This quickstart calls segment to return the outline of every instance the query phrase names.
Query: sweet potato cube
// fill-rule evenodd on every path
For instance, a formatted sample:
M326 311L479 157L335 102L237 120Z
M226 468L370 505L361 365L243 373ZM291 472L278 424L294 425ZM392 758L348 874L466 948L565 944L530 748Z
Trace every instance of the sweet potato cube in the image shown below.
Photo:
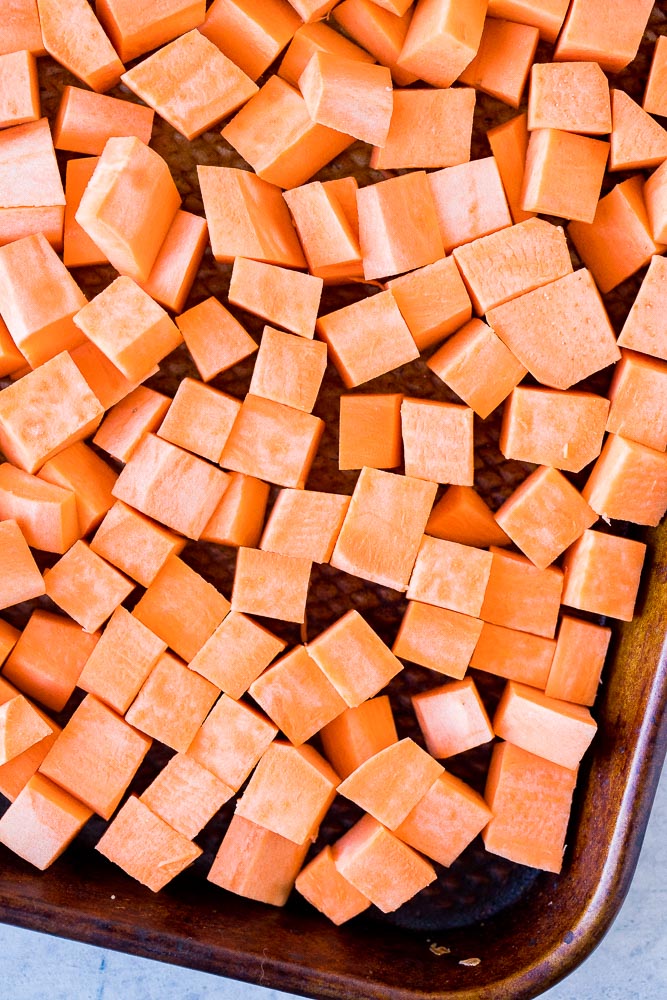
M98 456L88 445L80 441L64 449L45 463L38 473L38 478L46 482L74 493L78 522L79 533L82 537L98 526L115 501L111 491L117 479L117 473Z
M412 11L408 8L400 17L370 0L345 0L333 9L332 16L345 33L383 65L388 67L397 86L406 87L417 80L417 74L401 68L397 63L412 17Z
M330 562L336 568L360 577L403 592L407 589L409 579L437 488L435 483L408 476L403 476L365 467L360 474ZM388 535L395 539L392 546L385 545Z
M394 830L403 820L444 770L438 762L411 739L407 738L392 744L365 761L338 786L339 793L350 799L389 829Z
M323 283L321 278L263 262L237 256L234 262L229 290L229 301L234 304L270 322L275 323L298 335L309 339L313 339Z
M239 789L268 747L278 731L277 726L264 715L244 702L235 700L223 693L200 728L187 751L188 755L210 771L235 791Z
M33 706L49 730L47 735L0 767L0 793L11 802L15 800L37 771L49 750L61 732L61 728L37 706ZM3 685L0 694L0 702L10 700L18 694L15 688L3 681Z
M183 309L192 287L208 243L208 232L206 220L197 215L179 209L176 213L147 279L140 283L140 287L162 306L177 313Z
M352 59L323 51L313 54L299 78L299 86L310 115L315 122L376 146L382 147L385 143L389 129L393 103L391 74L387 67Z
M37 66L35 56L26 49L13 52L0 54L0 61L0 127L4 128L38 120L40 115L39 85L37 75Z
M93 551L86 542L79 540L62 556L54 566L45 572L46 593L55 603L87 631L92 633L98 630L134 588L135 584Z
M93 439L93 443L121 462L126 464L145 433L157 431L171 403L170 398L143 385L139 385L113 406L102 421Z
M643 109L650 114L663 115L667 112L667 87L665 83L667 68L667 46L660 35L656 39L650 68L643 99Z
M145 434L122 471L113 490L114 496L164 525L193 539L198 539L226 489L228 478L226 474L202 459L152 434Z
M349 706L355 707L376 694L403 668L400 662L383 641L358 612L352 610L344 615L307 645L308 652Z
M174 534L120 501L115 502L90 542L91 549L144 587L148 587L171 555L178 555L185 546L185 539Z
M105 410L110 408L122 401L140 385L137 381L128 379L106 356L92 341L87 340L73 349L69 353L86 382ZM150 375L156 374L159 366L155 366Z
M610 136L609 170L626 170L657 167L667 156L667 131L624 91L613 87L611 91L612 113L612 130Z
M163 0L157 8L143 6L139 7L131 0L97 0L96 7L99 18L123 61L128 62L147 52L156 48L203 23L205 15L205 0Z
M257 350L257 344L242 326L218 300L212 296L177 316L175 320L202 379L206 382L248 357Z
M527 128L527 114L524 112L507 121L488 130L487 137L493 155L496 161L513 221L516 225L533 217L535 213L523 210L521 206L521 199L529 134Z
M44 117L36 121L4 129L0 135L0 242L7 243L46 229L47 240L57 249L61 246L65 198L48 120Z
M0 767L12 760L51 734L54 730L46 721L42 714L35 709L24 695L18 694L0 705Z
M332 849L336 868L352 885L383 912L392 912L434 880L436 876L433 867L419 854L400 840L370 815L366 815L334 844Z
M21 631L2 619L0 619L0 666L2 665L16 644L21 634Z
M75 622L65 617L38 609L33 612L7 660L2 675L31 697L55 712L62 710L73 692L83 668L99 639L99 635L87 633Z
M206 678L234 699L240 699L252 682L260 675L276 656L284 650L286 643L253 619L239 612L230 611L190 663L190 667Z
M531 133L528 145L520 206L524 210L592 223L596 211L610 145L605 141L553 128L540 128ZM576 177L576 183L562 184L564 173L571 178Z
M486 783L485 799L493 815L482 834L484 845L487 851L521 864L558 873L561 869L572 798L577 772L537 756L507 742L500 742L495 745Z
M423 351L446 338L470 319L472 312L472 306L457 264L452 257L444 258L387 282L385 287L392 292L402 315L419 350Z
M638 442L659 451L664 451L667 446L667 407L663 404L667 390L667 364L659 360L629 351L624 351L621 361L617 364L609 391L611 402L606 428L610 432Z
M491 817L491 812L481 796L457 777L447 772L440 775L399 826L394 830L394 834L410 846L440 864L449 866L483 829Z
M241 402L233 397L195 379L184 378L179 384L172 402L157 432L158 436L216 464L219 460L233 424L241 407Z
M367 699L355 707L349 707L330 722L324 726L320 733L324 753L338 775L344 779L365 761L398 740L391 704L387 695L380 695L374 698Z
M610 93L607 78L597 62L578 61L572 62L537 63L532 65L528 106L528 130L532 131L536 129L551 128L590 135L605 135L611 132L612 126Z
M87 695L73 714L47 754L40 768L40 772L63 788L105 819L110 819L140 765L152 742L149 737L135 730L122 718L92 695Z
M82 534L79 525L75 495L71 490L47 482L7 463L1 463L0 468L0 519L17 521L28 545L41 550L63 554Z
M492 512L486 503L472 487L464 486L450 485L433 508L425 529L426 534L482 549L491 545L500 546L509 544L509 538L496 522Z
M309 60L316 51L325 51L366 62L375 62L374 56L335 30L325 20L299 24L282 59L278 71L279 76L294 87L298 87L298 80Z
M427 174L435 205L436 213L445 251L449 253L456 247L511 225L512 220L495 158L491 156L473 160Z
M182 339L179 330L163 309L128 276L120 276L75 314L75 324L130 380L140 381L149 375L157 364L180 344Z
M201 536L202 540L235 547L256 547L260 541L270 489L269 483L251 476L232 471L229 476L229 483L222 498L203 529Z
M494 735L492 726L473 680L469 678L448 683L412 696L412 704L429 753L437 759L447 758L492 740Z
M67 268L90 265L108 264L106 256L82 228L76 220L75 216L85 189L97 165L98 157L87 156L69 160L66 165L65 184L65 205L63 227L63 248L62 259ZM116 100L103 95L99 95L105 100Z
M416 601L410 601L403 616L392 650L401 658L455 678L462 678L465 674L482 629L482 621L474 617Z
M649 177L644 186L644 200L648 216L651 234L656 243L663 245L667 242L667 170L664 170L664 161Z
M233 791L209 771L186 754L176 753L141 795L140 800L155 814L188 839L193 839L220 808L233 795Z
M370 165L376 170L414 168L444 168L470 160L471 139L476 95L472 87L394 90L392 113L388 135L383 147L376 146L371 153Z
M527 557L510 552L504 552L493 545L490 550L494 556L480 616L483 620L491 623L552 638L555 634L563 582L563 572L557 567L551 566L540 570Z
M88 658L78 679L77 685L104 702L121 715L126 712L161 655L166 650L167 644L147 628L134 616L121 606L114 611L91 654Z
M297 646L278 660L249 685L249 693L294 746L301 745L317 733L324 726L346 709L347 705L304 646Z
M434 605L475 617L479 616L494 557L488 551L425 535L421 543L406 595L408 599Z
M474 474L473 435L473 411L470 407L433 400L404 398L401 407L401 417L405 472L407 476L440 483L452 483L472 486Z
M632 349L667 361L667 339L664 335L664 329L661 318L667 299L667 258L657 255L652 257L649 267L642 281L639 291L622 328L618 341L619 346Z
M301 20L295 10L284 0L269 0L258 7L248 0L214 0L206 14L205 20L199 27L201 33L217 45L226 56L234 61L254 81L266 71L301 26Z
M306 605L312 564L310 559L285 555L280 553L244 547L240 547L238 552L231 601L232 610L301 624L305 621Z
M158 816L140 799L133 795L127 800L107 828L96 846L96 850L125 871L129 875L156 893L194 861L202 852L201 848Z
M42 775L36 774L30 779L0 820L0 842L41 871L45 870L62 854L92 815L92 810Z
M564 615L560 624L554 656L545 689L545 694L551 697L592 707L596 697L601 674L611 636L611 629L585 620Z
M3 320L0 324L0 372L2 376L11 375L25 368L26 362L25 358L16 345L7 328Z
M256 396L260 396L309 413L314 408L327 365L327 349L325 343L290 334L265 325L258 354L253 369L249 392Z
M570 4L554 54L555 60L595 60L605 72L616 73L629 64L635 57L652 8L651 0L638 0L631 13L623 3L615 2L611 6L604 0L574 0Z
M425 82L438 87L449 87L472 60L477 52L482 35L487 9L486 0L431 0L422 5L412 18L398 62L400 68L414 73Z
M564 559L565 583L563 590L562 603L568 606L626 621L632 620L647 545L638 541L588 529L582 536L567 552Z
M339 778L323 757L310 744L297 747L281 741L274 741L265 751L237 804L236 814L252 821L298 844L315 839L319 826L335 796Z
M124 67L91 7L85 0L37 0L37 4L44 47L53 58L95 91L102 92L109 90L118 83Z
M152 109L139 104L86 90L76 86L66 85L62 91L53 127L53 139L55 148L97 157L102 153L107 139L113 137L134 136L148 145L151 139L154 114Z
M339 201L332 190L318 180L284 192L283 196L289 207L307 260L310 273L329 283L338 283L363 276L363 270L357 232L353 230Z
M340 398L339 433L339 470L360 469L365 466L382 469L391 469L401 464L402 458L401 413L402 394L342 394Z
M657 525L667 510L667 453L625 438L618 434L609 434L582 492L583 496L595 512L606 518L625 520L638 524Z
M207 879L230 892L276 906L282 906L286 903L310 845L309 841L299 845L235 813L221 843Z
M5 53L23 50L31 51L35 56L47 55L43 45L38 12L36 0L13 0L6 13L0 32L0 52Z
M370 905L370 901L339 873L336 869L331 846L327 845L301 870L296 879L295 888L312 905L338 926L367 909Z
M479 670L512 680L518 681L543 690L548 680L556 648L556 639L535 635L529 632L484 622L476 645L470 660L470 666Z
M539 30L536 26L488 16L485 20L478 50L474 58L459 76L459 81L476 88L516 108L520 105L539 41Z
M573 390L561 391L529 386L517 386L510 395L504 408L499 445L504 457L544 465L577 473L600 454L609 407L608 401L602 396Z
M167 652L161 654L136 697L125 714L126 721L140 731L156 739L177 751L186 752L219 694L219 689L200 675L191 670L173 654Z
M533 688L513 681L509 681L494 715L493 728L497 735L519 747L569 769L576 770L597 729L597 724L586 707L552 698Z
M259 548L322 563L327 562L330 558L350 502L350 497L345 495L304 490L285 489L280 491L275 501L262 535Z
M304 487L324 429L324 422L316 416L275 401L248 394L245 398L221 456L220 463L224 468L286 487L297 488Z

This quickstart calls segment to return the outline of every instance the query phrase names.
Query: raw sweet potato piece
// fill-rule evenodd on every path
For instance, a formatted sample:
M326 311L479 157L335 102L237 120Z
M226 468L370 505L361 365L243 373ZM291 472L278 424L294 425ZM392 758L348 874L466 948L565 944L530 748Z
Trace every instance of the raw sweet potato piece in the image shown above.
M563 614L558 633L555 652L545 689L545 694L551 697L592 707L596 697L601 674L611 636L611 628Z
M642 106L645 111L651 114L660 115L667 113L667 45L664 40L664 36L659 35L656 39L651 64L644 94Z
M657 255L652 258L635 300L626 319L618 339L619 346L627 348L667 360L667 339L664 335L664 329L660 318L667 300L667 258Z
M404 398L401 405L401 418L405 472L407 476L439 483L450 483L472 486L474 477L473 410L467 406L433 400Z
M611 132L612 126L610 94L607 78L597 62L578 61L569 62L535 63L532 68L528 105L528 130L549 128L591 135L605 135Z
M495 126L487 131L487 138L498 168L513 221L517 224L535 215L535 213L523 210L521 206L521 198L529 134L527 128L527 116L525 112L505 122Z
M557 567L552 566L539 570L527 557L511 552L505 552L492 545L493 560L491 572L485 593L481 614L483 620L495 624L552 638L555 634L563 581L563 572Z
M610 144L605 141L552 128L543 128L532 131L528 144L520 206L524 210L587 222L591 222L594 218L603 178ZM563 176L568 176L572 181L567 184L563 184Z
M171 532L120 501L117 501L107 514L90 543L91 549L144 587L148 587L171 555L177 556L185 546L186 540Z
M5 129L0 134L0 245L42 231L56 250L61 246L65 198L48 121L43 117L37 121Z
M332 16L343 29L345 33L383 65L388 67L397 86L406 87L417 80L417 75L400 67L397 63L414 11L409 7L401 17L370 0L345 0L336 5L332 11Z
M74 494L78 519L79 536L84 536L97 527L115 502L111 491L117 479L117 473L100 458L89 446L82 442L76 442L47 461L39 471L38 477L46 482L70 491Z
M470 667L508 679L518 681L543 690L547 683L557 644L555 639L484 622L477 643L470 659Z
M99 18L123 61L128 62L145 53L200 25L205 18L205 0L161 0L159 6L147 5L138 5L132 0L96 0L96 10Z
M611 91L612 113L612 128L610 140L609 170L626 170L657 167L667 156L667 131L624 91L614 87Z
M37 4L44 47L52 57L95 91L102 92L109 90L119 82L124 67L87 0L37 0Z
M449 87L472 60L477 52L481 38L487 9L487 0L427 0L416 8L398 60L398 65L403 69L415 73L421 80L438 87Z
M0 705L0 767L12 760L45 738L54 731L40 713L35 709L24 695L19 694Z
M0 31L0 52L9 53L24 50L30 51L36 56L46 55L43 43L36 0L8 0L4 11L4 15Z
M21 529L16 521L8 519L0 521L0 608L5 608L45 594L45 583L29 548Z
M62 854L92 815L92 810L42 775L33 775L0 820L0 842L40 870L45 870Z
M24 368L26 364L25 358L14 342L5 324L3 320L0 324L0 376L10 375Z
M175 320L202 379L207 382L249 356L257 350L257 344L244 328L218 300L212 296L177 316Z
M257 547L261 537L270 489L269 484L255 477L232 471L229 475L229 483L221 499L204 528L200 536L202 540L235 547Z
M611 402L606 428L609 432L617 434L663 452L667 446L667 408L665 404L665 394L667 390L667 364L657 359L630 351L622 351L623 357L616 367L609 391Z
M53 138L55 148L97 156L101 154L108 138L115 136L135 136L148 145L151 137L154 114L152 109L139 104L92 92L79 87L68 85L63 88L53 128Z
M596 60L605 72L615 73L627 66L635 57L653 5L651 0L636 0L631 9L621 0L572 0L554 53L555 60Z
M301 20L294 9L284 0L266 0L259 6L248 0L214 0L208 10L199 30L254 81L265 72L292 38L301 26Z
M481 549L425 535L421 543L406 595L408 599L434 605L475 617L479 616L494 557L491 553Z
M477 53L473 59L459 76L459 82L472 86L516 108L520 105L539 41L539 29L533 25L495 18L488 16L485 21Z
M300 623L305 622L306 606L312 563L310 559L240 546L238 551L231 600L231 606L234 611Z
M330 722L324 726L320 733L324 753L338 775L344 779L366 760L398 740L390 701L387 695L381 695L367 699L355 707L349 707Z
M105 410L114 406L130 394L138 387L138 383L130 380L120 371L92 341L87 340L82 344L68 352L88 385ZM158 370L157 365L150 374L156 374Z
M266 716L242 701L236 701L224 693L216 703L191 743L187 753L200 764L205 767L235 791L239 789L268 747L278 731L276 726Z
M392 111L393 101L391 74L387 67L352 59L328 52L320 51L313 55L299 78L299 86L311 117L315 122L376 146L384 146L388 134Z
M444 759L485 743L493 739L494 733L488 716L473 680L467 678L421 692L410 699L429 753L435 758Z
M37 65L34 55L25 49L0 55L0 127L4 128L38 120L40 116L39 84L37 74Z
M447 254L457 247L511 225L512 220L497 164L493 156L476 159L429 173L428 178L434 201L444 248Z
M93 439L93 443L120 462L127 463L146 432L155 432L160 426L172 400L168 397L142 385L139 385L112 406L100 425Z
M322 563L327 562L330 558L350 501L349 496L333 493L326 493L307 490L282 489L277 496L263 532L259 548Z
M90 265L96 265L108 263L106 256L81 227L75 217L81 198L98 162L98 156L87 156L69 160L66 165L65 194L66 200L63 229L63 263L69 268Z
M8 762L0 767L0 793L11 802L15 800L31 779L36 773L44 758L60 733L62 729L37 706L33 706L50 729L48 735ZM14 697L19 693L14 687L3 681L0 693L0 701Z
M357 232L353 231L341 204L331 189L317 180L284 192L284 197L289 207L307 260L310 273L321 278L327 283L337 283L364 277Z
M649 177L644 186L644 200L648 216L651 234L654 240L661 245L667 243L667 170L664 166L665 160Z
M295 887L300 894L337 926L356 916L370 906L370 901L338 872L335 866L332 849L328 844L304 867L296 878Z
M387 282L385 287L392 292L401 313L419 350L423 351L449 336L471 318L472 312L471 301L456 263L453 257L444 258Z
M480 548L509 545L509 538L497 523L487 504L472 487L451 485L432 509L425 531L429 535Z
M46 593L55 603L87 631L92 633L98 630L134 588L134 582L129 580L115 568L91 550L84 541L79 540L62 556L54 566L45 572Z
M300 336L310 339L314 337L316 320L324 281L318 277L248 258L235 257L228 295L231 303L268 321L276 324Z
M20 630L15 628L3 619L0 619L0 666L3 664L18 640L21 634Z
M206 678L235 700L241 698L251 684L286 646L285 642L250 617L238 612L230 611L191 661L189 666Z
M233 791L209 771L186 754L176 753L139 798L154 813L187 838L194 838L228 799L232 797Z
M489 16L506 19L524 24L532 25L539 28L541 38L551 43L555 42L568 9L569 0L489 0L488 11Z
M147 279L140 285L157 303L174 312L181 312L191 289L208 243L208 231L206 221L199 216L179 209L176 213L163 242Z
M477 618L417 601L409 601L392 648L394 653L404 659L455 678L462 678L466 672L484 623Z
M278 69L278 75L294 87L298 87L298 81L309 60L316 51L326 51L349 58L355 58L363 62L375 62L374 56L335 30L322 20L309 23L300 24L294 32L288 47Z
M582 492L584 497L594 511L606 519L610 518L629 521L638 524L657 525L667 510L667 453L625 438L618 434L609 434Z
M71 490L50 484L15 467L9 463L2 463L0 467L0 519L11 519L17 522L29 546L45 551L63 554L81 536L76 505L76 498Z
M562 603L571 607L627 621L632 620L640 581L641 572L646 552L646 545L642 542L589 529L582 536L567 552L564 559L565 583L563 588Z
M158 436L214 463L218 462L241 406L241 401L198 380L185 377L179 384L174 397L157 431Z
M374 468L390 469L402 464L402 445L400 409L403 398L402 394L349 394L340 396L339 439L339 470L360 469L366 466Z

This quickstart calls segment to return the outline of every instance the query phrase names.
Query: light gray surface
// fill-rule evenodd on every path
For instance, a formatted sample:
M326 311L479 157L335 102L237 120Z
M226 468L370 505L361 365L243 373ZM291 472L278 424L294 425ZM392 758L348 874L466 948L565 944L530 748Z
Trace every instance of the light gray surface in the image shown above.
M48 936L0 925L0 997L4 1000L150 1000L291 1000L291 995ZM667 770L664 771L658 791L639 864L629 895L612 929L592 956L569 977L543 995L550 1000L658 1000L667 996Z

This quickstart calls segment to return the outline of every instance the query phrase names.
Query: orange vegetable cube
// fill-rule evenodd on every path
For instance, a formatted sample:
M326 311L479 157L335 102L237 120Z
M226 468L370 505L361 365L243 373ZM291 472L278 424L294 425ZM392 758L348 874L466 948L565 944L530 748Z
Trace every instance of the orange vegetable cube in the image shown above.
M344 282L349 279L364 277L357 231L353 230L340 202L331 188L317 181L285 191L283 196L290 209L308 264L310 273L330 283Z
M420 855L369 815L365 815L333 845L332 851L337 870L359 891L383 912L392 912L434 880L436 876L433 867Z
M45 737L0 767L0 793L11 802L15 800L30 780L36 773L44 758L60 733L60 727L47 716L41 709L37 708L37 712L48 726L50 731ZM3 681L6 689L0 694L0 698L9 699L19 693L10 685Z
M96 11L122 60L128 62L201 24L205 16L205 0L162 0L159 7L138 6L131 0L96 0Z
M600 296L590 272L582 268L539 288L519 296L488 311L487 320L497 335L537 380L548 387L564 389L621 358L615 335Z
M405 472L408 476L440 483L454 483L473 486L474 473L473 442L473 410L467 406L430 400L404 398L401 407L401 417Z
M394 830L394 834L416 850L443 865L449 866L473 840L491 818L491 812L480 795L454 775L445 772L440 775L399 826Z
M609 407L608 400L592 393L569 390L565 392L529 386L517 386L510 395L504 408L499 445L505 458L544 465L577 473L600 454Z
M402 665L378 635L356 611L349 611L307 645L308 652L349 706L355 707L376 694L402 669Z
M358 479L351 501L330 561L334 567L403 592L407 589L409 579L437 488L435 483L364 467ZM385 544L388 535L395 540L391 548Z
M371 0L346 0L336 5L330 14L343 29L345 33L368 52L380 63L389 68L393 79L398 86L405 87L417 80L417 75L401 68L397 62L414 12L409 7L401 17Z
M392 292L401 313L419 350L423 351L446 338L470 319L472 312L471 301L456 263L452 257L443 258L435 262L388 281L385 287Z
M126 712L161 655L168 645L120 605L113 613L97 643L86 661L76 685L94 695L121 715Z
M367 909L370 905L370 901L339 873L335 866L331 847L327 844L300 872L295 881L295 888L312 905L338 926Z
M30 473L34 473L50 458L69 445L90 435L97 428L104 411L67 352L63 352L3 390L0 399L0 447L9 461Z
M76 220L75 216L85 189L97 165L98 157L89 156L69 160L66 165L65 194L66 201L64 214L63 235L63 262L68 268L108 263L106 256L81 227Z
M105 410L109 409L127 396L140 384L136 381L129 380L106 356L92 341L87 340L69 352L68 352L88 385ZM156 374L158 370L157 365L150 374Z
M24 695L19 694L0 705L0 767L12 760L51 734L53 730L42 715L35 709Z
M667 449L667 409L664 403L664 398L667 391L667 364L657 359L630 351L624 351L621 361L617 364L609 391L611 402L606 428L610 432L638 442L659 451Z
M199 28L202 34L212 41L227 57L234 62L254 81L265 72L301 26L301 20L293 8L284 0L266 0L259 7L248 0L214 0L208 10L204 21Z
M139 798L151 811L188 839L193 839L203 828L227 800L232 797L233 791L209 771L186 754L177 753L169 761Z
M350 502L349 496L332 493L284 489L279 492L264 529L259 548L321 563L329 561Z
M38 473L38 477L46 482L59 486L73 493L75 498L80 536L86 535L98 526L115 501L111 491L117 479L117 473L101 459L89 446L79 441L64 449L45 463Z
M344 470L368 467L384 469L394 468L402 463L401 412L402 394L340 395L339 436L339 469Z
M240 699L251 684L286 646L285 642L253 619L239 612L230 611L191 661L190 667L213 683L233 699Z
M497 164L493 156L488 156L432 172L428 176L445 251L449 253L456 247L511 225L512 220Z
M199 537L226 489L228 478L225 473L203 460L152 434L145 434L132 454L116 483L113 493L115 497L168 527L194 539Z
M306 606L312 563L310 559L290 556L279 553L240 546L238 552L231 600L232 610L281 620L301 623L305 621Z
M85 339L73 322L73 316L86 304L86 298L42 233L38 233L0 247L0 295L3 305L3 318L11 337L30 365L35 368L64 351L79 345Z
M618 341L619 346L632 349L667 361L667 340L664 336L664 329L661 320L664 305L667 301L667 258L657 255L652 258L637 295L623 326Z
M663 36L659 35L656 39L650 68L642 103L643 109L650 114L663 115L667 112L667 45L663 40Z
M315 839L319 826L335 796L339 778L326 760L309 744L296 747L281 741L274 741L265 751L237 804L236 814L298 844Z
M318 51L324 51L350 58L355 58L363 62L375 62L374 56L335 30L323 21L314 21L309 23L300 24L294 32L288 47L278 69L278 75L292 86L297 87L299 78L313 54Z
M408 599L434 605L475 617L479 616L491 568L493 557L491 552L425 535L421 543L406 595Z
M527 557L511 552L505 552L492 545L491 550L494 557L480 617L486 622L551 638L555 635L563 582L563 572L558 567L550 566L545 569L538 569Z
M667 157L667 131L622 89L613 88L611 92L612 112L612 130L610 136L609 170L625 170L656 167Z
M126 721L140 731L156 739L175 750L185 752L189 747L220 692L218 688L200 675L191 670L173 654L166 652L161 654L125 715Z
M470 667L507 679L518 681L543 690L546 686L554 658L556 646L556 639L535 635L528 632L484 622L476 646L470 659Z
M140 285L154 300L166 308L178 313L182 310L191 289L208 243L208 232L206 221L197 215L179 209L176 213L158 253L149 275Z
M411 739L407 738L390 745L365 761L338 786L339 793L350 799L389 829L394 830L405 818L444 770L438 762Z
M521 864L558 873L561 869L572 798L577 772L553 763L506 742L495 744L486 784L485 797L493 816L482 833L485 850Z
M77 623L68 618L38 609L33 612L7 660L2 675L28 695L55 712L62 710L73 692L83 668L99 640L99 635L86 633Z
M227 489L203 530L201 536L202 540L235 547L257 547L261 537L270 488L268 483L254 477L237 472L231 472Z
M386 141L391 119L393 100L391 73L387 67L352 59L329 52L321 51L314 53L299 78L299 86L310 115L314 122L382 148Z
M506 19L538 27L540 32L540 38L550 42L555 42L567 12L569 0L489 0L488 11L489 16Z
M0 519L11 519L17 523L28 545L41 550L62 554L81 536L74 493L69 489L47 483L7 463L0 464Z
M638 0L631 10L620 0L572 0L553 56L557 61L570 60L596 60L605 72L615 73L627 66L635 57L653 5L650 0Z
M43 776L36 774L30 779L0 820L0 842L39 870L45 870L62 854L92 815L92 810Z
M447 758L492 740L495 733L473 680L469 678L448 683L412 696L411 701L429 753L436 758Z
M113 819L96 845L96 850L142 884L156 893L194 861L202 852L201 848L158 816L140 799L132 794Z
M235 813L224 836L207 879L230 892L276 906L282 906L286 903L310 845L308 841L299 845Z
M441 168L465 162L470 159L471 138L476 95L472 88L459 87L455 88L394 90L393 107L388 135L384 146L375 146L371 154L370 164L374 169Z
M236 110L259 90L255 83L211 41L200 32L193 29L177 38L134 66L122 76L123 83L187 139L193 139Z
M655 241L661 245L667 244L667 171L664 167L664 162L651 174L644 186L644 199L649 221L651 235Z
M87 695L75 711L47 754L40 768L40 773L55 782L105 819L110 819L140 765L152 742L150 738L132 728L126 721L92 695Z
M539 29L533 25L494 18L489 16L485 20L477 53L458 78L460 82L476 88L514 107L519 107L539 42Z
M175 317L175 321L203 381L207 382L222 372L227 370L257 351L257 344L242 326L218 300L212 296Z
M637 442L625 438L618 434L609 434L582 492L585 499L594 511L606 519L610 518L630 521L638 524L657 525L667 510L667 454Z
M197 573L176 555L170 555L158 572L133 610L133 615L187 662L191 661L222 621L230 609L229 602L216 588Z
M314 121L300 92L274 74L222 130L221 134L253 168L259 178L283 188L291 188L303 184L351 144L354 140L351 136Z
M144 587L148 587L171 555L179 555L187 541L176 535L120 501L115 502L90 542L91 549Z
M317 331L328 346L331 360L336 367L346 388L352 388L416 359L419 355L419 351L391 291L384 291L353 303L318 318ZM369 343L373 343L373 351L369 350Z
M20 630L15 628L11 624L0 618L0 666L2 665L16 644L21 634Z
M0 372L2 376L11 375L25 367L26 362L24 357L14 342L3 320L0 324Z
M54 148L98 156L102 153L107 139L112 137L135 136L148 146L151 138L154 115L153 109L138 104L89 91L79 87L68 85L63 88L53 127Z
M40 102L36 60L34 55L26 50L0 54L0 124L2 128L38 120L40 116Z
M93 632L100 628L113 612L136 586L115 568L91 550L85 542L79 540L62 556L54 566L46 571L44 576L47 595L88 632Z
M327 347L320 341L310 340L265 326L258 354L253 369L249 392L256 396L260 396L311 413L315 405L327 364Z
M160 426L172 401L168 397L140 384L111 407L99 427L92 442L122 463L127 463L145 433L157 431Z
M367 699L355 707L348 707L334 719L322 728L320 736L325 756L341 779L345 779L365 761L398 740L391 704L387 694Z
M494 715L493 727L496 734L521 748L569 769L575 770L598 728L587 707L551 698L533 688L513 681L509 681Z
M473 59L478 50L482 35L487 6L486 0L429 0L416 8L398 60L399 67L414 73L422 80L437 87L449 87Z
M304 646L296 646L272 665L250 684L249 693L295 747L303 744L346 709L346 704Z
M403 616L392 650L401 658L455 678L462 678L465 674L481 632L483 624L479 619L468 615L416 601L410 601Z
M526 369L486 323L476 318L468 322L428 359L427 366L466 402L469 408L484 420L508 396L526 374ZM472 485L472 482L459 482L458 485Z
M197 171L213 255L219 262L231 262L237 257L249 258L287 267L306 267L306 261L290 218L290 214L279 187L246 170L204 165L199 165Z
M275 401L248 394L245 398L219 461L224 468L286 487L300 488L304 487L324 429L324 422L318 417Z
M525 112L505 122L495 126L487 131L487 138L498 168L513 221L517 224L534 216L535 213L522 210L521 199L529 134L527 128L527 116Z
M130 379L139 381L151 374L155 365L178 346L182 339L179 330L163 309L129 277L121 276L111 283L90 302L77 312L75 318L76 326Z
M545 694L551 697L592 707L596 697L601 674L611 637L611 629L585 620L564 615L560 624L554 656L545 689Z
M308 339L313 339L323 283L322 278L243 257L237 257L234 262L229 290L229 302Z
M57 249L61 246L65 198L48 121L42 118L37 121L11 127L0 132L0 243L4 244L44 230L47 240Z
M23 50L28 50L36 56L46 55L46 51L43 46L36 0L12 0L6 11L0 31L0 52L7 53Z
M233 397L194 379L184 378L179 384L177 391L157 432L158 436L178 446L215 463L219 460L241 406L241 402Z
M235 791L239 789L268 747L278 731L276 726L260 712L241 701L236 701L224 693L218 700L197 733L188 750L188 755L210 771Z
M524 210L587 222L593 222L599 197L610 145L604 141L553 128L542 128L531 132L528 144L520 206ZM577 178L577 182L564 184L563 177Z
M635 540L611 535L598 531L587 530L582 536L566 553L563 564L565 574L562 601L567 606L627 621L632 619L640 581L640 577L646 551L646 544Z
M497 523L487 504L472 487L450 485L433 508L425 529L426 534L482 549L492 545L499 546L509 544L509 538Z
M591 135L605 135L611 132L612 126L610 93L607 78L597 62L576 61L572 62L537 63L532 67L528 106L528 130L549 128Z
M85 0L37 0L37 4L44 47L53 58L95 91L104 92L118 84L124 67L91 7Z
M562 473L548 466L540 466L522 482L496 512L496 520L517 546L542 570L549 565L588 528L597 520L597 513ZM549 513L545 524L545 511Z

